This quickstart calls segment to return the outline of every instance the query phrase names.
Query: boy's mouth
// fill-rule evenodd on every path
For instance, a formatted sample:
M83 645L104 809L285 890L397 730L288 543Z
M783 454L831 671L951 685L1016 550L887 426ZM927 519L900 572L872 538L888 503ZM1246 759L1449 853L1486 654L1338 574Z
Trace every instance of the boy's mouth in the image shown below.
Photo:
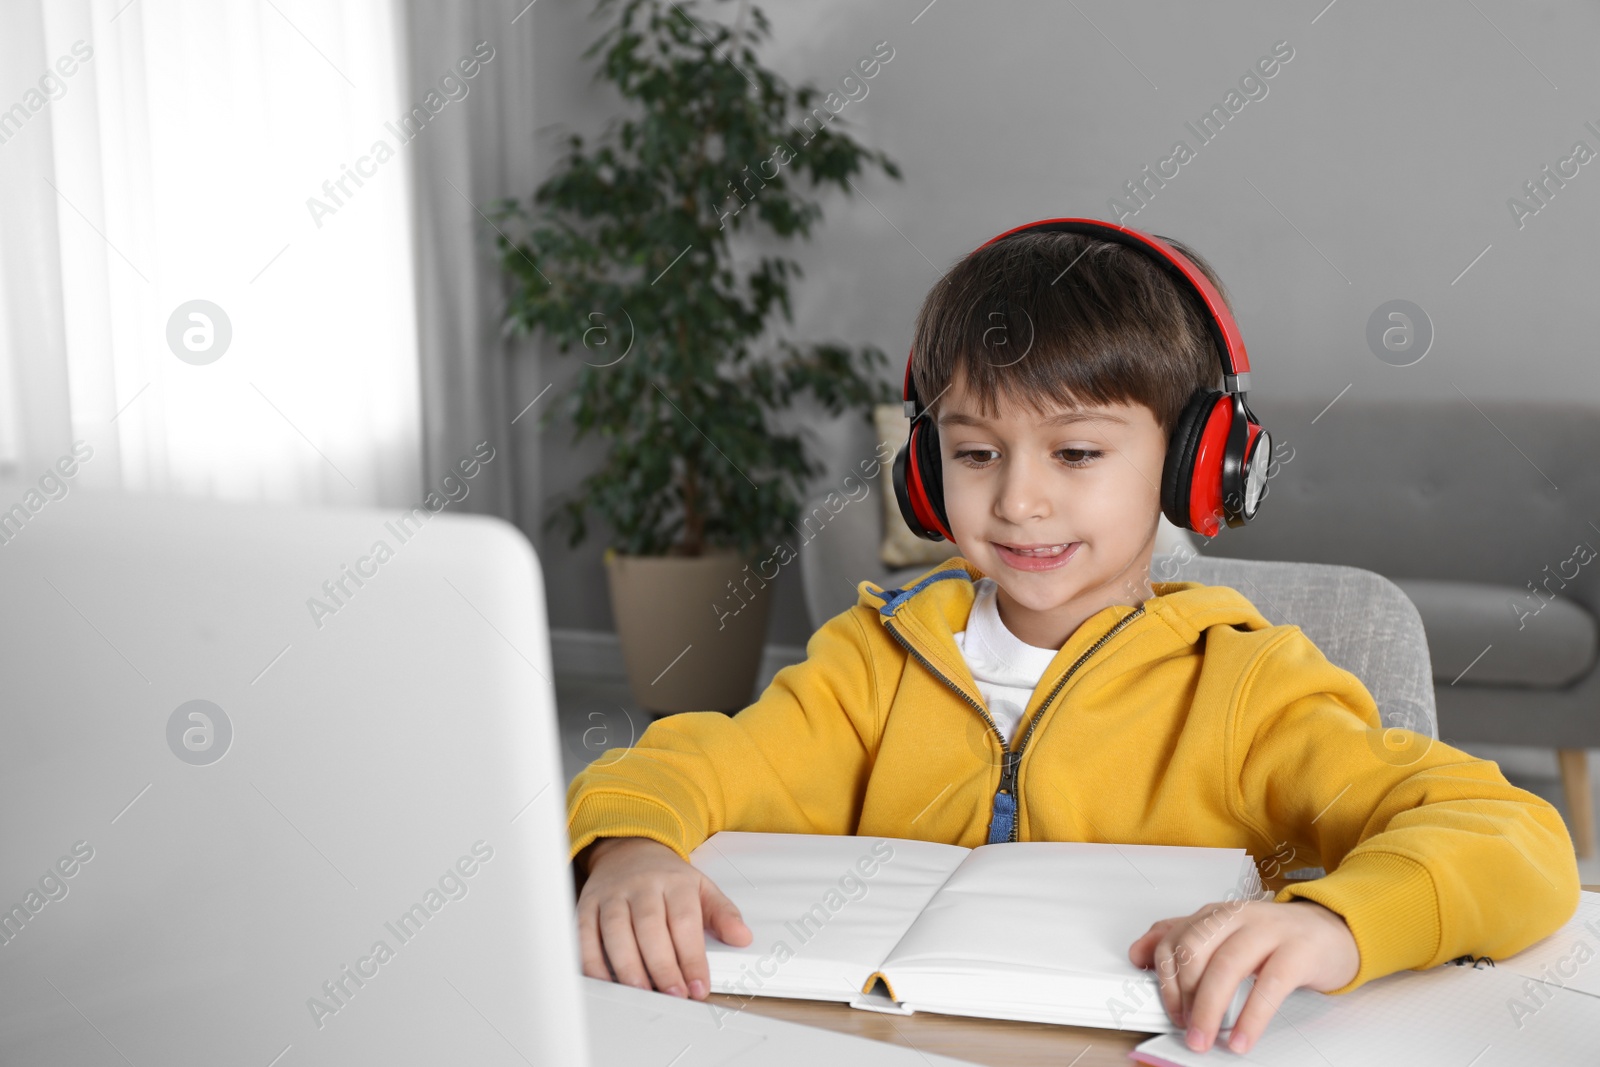
M997 547L1004 548L1019 554L1048 555L1057 555L1077 542L1021 544L993 542Z
M1045 569L1065 564L1075 553L1081 542L1071 542L1053 545L1043 544L1024 546L992 542L1001 560L1014 568L1028 570Z

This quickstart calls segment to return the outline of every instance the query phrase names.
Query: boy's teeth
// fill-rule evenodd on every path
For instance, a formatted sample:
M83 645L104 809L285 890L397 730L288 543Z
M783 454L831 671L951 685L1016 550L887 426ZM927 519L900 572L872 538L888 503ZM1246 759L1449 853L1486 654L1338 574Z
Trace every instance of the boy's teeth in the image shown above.
M1007 547L1016 554L1032 556L1051 556L1058 555L1065 550L1068 544L1063 544L1047 549L1032 549L1026 550Z

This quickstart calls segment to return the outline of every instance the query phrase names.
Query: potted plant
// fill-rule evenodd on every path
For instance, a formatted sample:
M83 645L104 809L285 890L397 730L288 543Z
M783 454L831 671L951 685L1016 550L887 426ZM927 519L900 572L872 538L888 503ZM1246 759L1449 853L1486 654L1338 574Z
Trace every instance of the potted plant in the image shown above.
M586 513L597 513L612 533L605 559L613 611L635 702L650 711L737 710L749 704L765 638L770 597L760 593L785 558L809 479L821 473L800 435L775 430L769 419L806 393L833 415L898 399L898 391L873 372L889 361L878 348L764 338L778 311L791 324L790 279L802 276L798 263L774 254L740 265L729 252L733 232L763 229L781 238L808 237L822 210L799 190L800 177L846 189L868 163L899 180L896 164L842 132L840 94L789 85L761 65L750 44L771 32L763 12L751 7L749 32L723 24L697 11L694 1L622 0L615 22L583 55L602 54L598 72L630 105L591 148L571 133L565 157L525 205L514 199L492 204L498 262L509 279L506 332L523 337L540 330L565 353L577 346L584 363L562 405L575 423L574 443L594 432L609 443L604 461L544 523L545 530L566 519L571 548L587 538ZM594 16L619 8L617 0L599 0Z

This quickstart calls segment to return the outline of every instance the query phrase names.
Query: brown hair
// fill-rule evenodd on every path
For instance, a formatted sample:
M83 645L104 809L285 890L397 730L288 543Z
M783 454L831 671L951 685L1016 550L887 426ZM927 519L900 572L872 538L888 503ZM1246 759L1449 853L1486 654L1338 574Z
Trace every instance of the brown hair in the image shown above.
M1150 409L1169 440L1182 410L1197 387L1221 388L1221 361L1205 325L1203 304L1144 252L1094 237L1062 232L1023 232L974 251L950 268L926 295L914 329L912 379L918 398L931 407L961 371L983 418L997 418L996 396L1002 394L1041 417L1054 405L1141 403ZM1208 263L1178 240L1162 239L1195 262L1231 306L1221 282Z

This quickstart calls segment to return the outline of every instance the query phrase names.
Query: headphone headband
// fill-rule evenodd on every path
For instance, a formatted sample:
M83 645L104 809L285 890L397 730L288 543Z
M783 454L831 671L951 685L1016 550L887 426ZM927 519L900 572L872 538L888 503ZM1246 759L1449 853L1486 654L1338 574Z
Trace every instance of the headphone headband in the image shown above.
M984 248L1008 237L1025 231L1070 232L1116 243L1154 253L1148 256L1182 287L1194 293L1210 313L1203 318L1222 360L1225 392L1247 392L1249 388L1249 361L1243 340L1222 296L1208 277L1191 260L1161 238L1101 220L1068 217L1047 219L1016 227L991 238L978 248Z

